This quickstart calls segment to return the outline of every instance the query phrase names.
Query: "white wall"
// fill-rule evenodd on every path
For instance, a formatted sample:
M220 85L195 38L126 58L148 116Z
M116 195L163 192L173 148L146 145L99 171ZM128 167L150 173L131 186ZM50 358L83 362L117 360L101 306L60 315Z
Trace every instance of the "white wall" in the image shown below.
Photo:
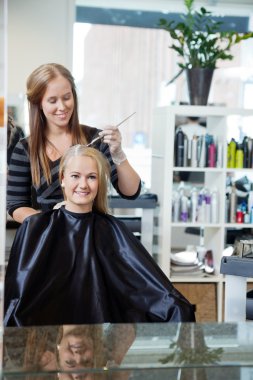
M73 24L75 19L75 0L8 0L8 7L8 84L9 104L18 103L19 99L25 94L25 90L26 80L28 76L35 68L41 64L49 62L55 62L60 63L72 69Z

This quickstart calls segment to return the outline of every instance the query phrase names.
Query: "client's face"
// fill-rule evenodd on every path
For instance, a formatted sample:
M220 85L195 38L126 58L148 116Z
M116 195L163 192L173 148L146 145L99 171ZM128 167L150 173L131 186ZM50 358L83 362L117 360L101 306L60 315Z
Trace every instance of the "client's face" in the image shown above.
M66 200L66 209L73 212L90 212L92 209L93 202L97 194L98 188L98 174L97 165L94 159L90 157L80 156L76 156L69 159L66 165L62 182L62 185L64 189Z
M68 379L89 380L93 379L92 374L85 372L85 368L94 368L94 343L92 338L87 335L87 331L84 331L81 327L73 327L68 330L64 332L61 342L58 346L58 350L59 364L61 370L70 372L65 374L61 373L58 377L62 380ZM80 371L80 373L76 372L74 371Z

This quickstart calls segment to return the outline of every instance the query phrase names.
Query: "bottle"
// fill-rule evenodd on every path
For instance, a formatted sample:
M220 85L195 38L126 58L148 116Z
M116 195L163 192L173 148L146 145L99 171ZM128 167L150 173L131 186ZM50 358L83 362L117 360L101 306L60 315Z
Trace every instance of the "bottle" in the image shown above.
M198 194L198 222L203 223L205 223L205 209L206 205L205 194L205 188L204 188L200 190Z
M243 168L244 161L244 157L243 146L244 145L240 144L239 143L238 148L236 151L235 160L235 168Z
M191 222L195 223L198 219L198 193L197 188L194 187L191 192Z
M246 224L250 223L250 214L246 212L244 215L243 223L244 222Z
M202 227L200 227L200 245L196 247L197 251L197 253L198 259L200 263L204 263L206 253L206 249L204 245L204 228Z
M230 197L230 223L235 223L236 221L236 214L237 200L237 196L235 184L233 182Z
M188 136L187 138L186 134L184 134L184 154L183 167L187 167L188 165L188 155L189 143Z
M245 136L242 143L243 151L243 168L249 168L249 157L248 142L248 138L249 137Z
M201 136L200 139L200 153L199 162L198 166L202 168L206 166L206 145L205 136Z
M209 143L208 150L208 167L215 167L216 165L216 147L214 142L213 141L210 145Z
M188 218L188 198L187 196L183 194L180 199L180 211L181 209L180 216L180 220L183 222L187 222Z
M173 196L173 222L177 222L179 221L180 205L180 197L179 192L175 192Z
M250 211L250 223L253 224L253 205Z
M244 201L243 201L240 206L240 208L243 213L243 215L245 215L247 211L247 203Z
M204 262L205 266L205 272L209 274L212 274L214 271L214 265L213 254L212 250L207 250L205 256Z
M231 153L230 144L227 144L227 168L231 168Z
M175 166L179 167L183 167L184 163L184 134L181 128L179 126L177 133L176 131L175 144Z
M248 168L252 168L252 138L248 137Z
M223 146L221 142L219 140L216 145L217 147L217 154L216 167L218 168L222 168L223 162Z
M235 162L236 150L237 146L236 142L234 138L232 138L229 144L229 158L228 167L231 168L235 168Z
M216 188L212 191L211 196L211 223L218 223L219 221L219 208L218 195L218 191Z
M229 194L226 194L225 205L225 223L229 223L230 222L229 207L230 203Z
M206 202L205 209L205 223L211 223L211 195L209 191L210 190L206 190L205 195L205 204Z
M194 135L191 142L191 167L196 167L198 166L197 153L197 149L198 137L195 135Z
M244 216L243 212L240 207L237 207L236 216L236 223L243 223Z
M251 211L251 209L253 205L253 183L251 183L250 186L250 190L248 194L247 207L248 213L252 212Z

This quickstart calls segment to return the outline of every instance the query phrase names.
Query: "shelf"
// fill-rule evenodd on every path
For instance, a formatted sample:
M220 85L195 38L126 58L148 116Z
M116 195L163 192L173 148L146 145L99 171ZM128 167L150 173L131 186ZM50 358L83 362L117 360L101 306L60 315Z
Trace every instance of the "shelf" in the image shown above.
M225 223L224 226L226 228L235 229L250 228L250 229L253 228L253 224L251 223Z
M219 276L218 276L209 275L205 277L197 276L198 277L190 276L171 276L170 279L172 283L178 283L176 282L185 283L201 283L220 282L222 278Z
M187 228L188 227L194 227L215 228L220 228L221 226L221 224L204 223L196 222L195 223L191 222L171 222L171 227L183 227Z
M202 172L207 173L205 172L213 173L222 172L225 170L221 168L217 168L203 167L204 168L196 167L173 167L173 171L184 172Z
M151 194L150 197L146 196L145 198L141 196L134 200L132 200L124 199L118 196L110 196L109 199L109 206L112 208L122 208L120 209L127 208L136 208L149 209L153 209L157 207L157 198L155 194Z
M221 117L234 115L247 116L253 116L252 109L231 107L217 106L201 106L183 105L185 106L178 105L174 105L176 106L171 106L159 107L160 112L171 112L176 115L181 116L192 116L207 117L214 116Z
M231 173L252 173L252 169L236 168L227 168L227 137L228 123L233 115L241 117L253 117L253 109L246 109L210 106L170 106L166 107L159 107L155 110L153 120L152 151L152 176L151 191L158 195L159 203L159 210L157 232L157 241L159 255L158 262L162 269L173 282L194 284L213 283L216 288L217 316L217 321L223 321L223 296L224 279L220 272L222 254L226 245L225 237L231 228L236 230L253 228L253 224L243 223L225 223L226 207L226 199L225 201L227 175ZM206 120L206 133L213 136L214 140L220 143L222 155L217 167L207 167L175 166L174 151L175 134L177 123L183 117L196 116ZM181 180L185 185L185 195L189 199L191 187L187 183L187 179L180 179L180 172L195 173L203 173L203 176L192 176L192 186L196 187L198 192L203 188L207 188L210 194L213 190L218 190L218 219L212 219L219 223L193 222L180 222L180 215L174 219L172 214L173 208L173 197ZM206 277L196 276L174 276L170 269L170 252L177 251L180 246L185 250L187 245L200 245L200 235L187 233L187 228L204 228L204 244L207 249L212 251L215 271L214 275ZM200 220L213 220L203 218L203 213Z
M152 255L153 253L153 245L154 223L154 211L158 204L156 194L151 194L147 193L147 194L140 195L137 199L133 200L124 199L118 196L110 196L108 200L109 202L109 207L114 210L117 209L141 209L142 216L138 219L141 221L134 221L133 216L127 215L121 216L118 212L116 216L123 220L127 224L132 232L141 233L135 236L140 236L140 240L148 252Z

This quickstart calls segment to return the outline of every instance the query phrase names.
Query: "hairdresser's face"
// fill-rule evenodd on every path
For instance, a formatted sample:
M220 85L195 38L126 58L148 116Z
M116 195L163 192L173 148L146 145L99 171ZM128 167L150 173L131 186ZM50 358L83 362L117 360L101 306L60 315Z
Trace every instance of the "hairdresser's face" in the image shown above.
M97 165L94 159L89 157L81 156L76 156L69 159L65 167L64 176L62 180L62 184L64 191L66 199L66 209L70 211L77 212L89 212L92 210L93 202L97 194L98 190L98 174Z
M89 380L93 379L92 374L85 372L85 368L94 368L94 345L93 341L91 337L87 336L87 333L80 331L83 329L80 327L73 327L66 333L64 333L63 337L58 347L59 363L60 369L64 371L68 371L70 373L61 374L60 377L62 380L69 379L76 379L80 380L82 379ZM80 373L75 373L75 371L80 371Z
M42 99L41 104L42 109L45 116L47 120L47 126L49 129L62 128L67 127L69 123L74 107L74 100L72 91L71 86L68 80L61 76L56 77L56 78L49 82L45 93Z

